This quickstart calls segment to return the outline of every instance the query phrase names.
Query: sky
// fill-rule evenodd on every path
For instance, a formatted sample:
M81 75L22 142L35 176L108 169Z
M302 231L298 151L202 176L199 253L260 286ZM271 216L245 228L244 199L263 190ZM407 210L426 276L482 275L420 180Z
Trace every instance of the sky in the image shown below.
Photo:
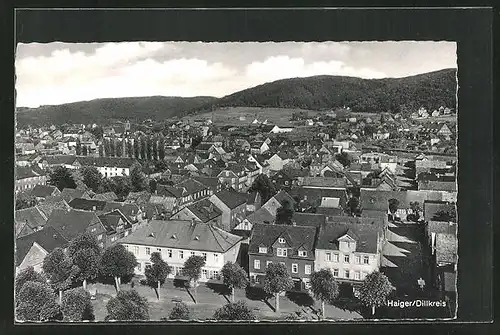
M17 102L17 107L37 107L41 105L53 105L104 98L150 96L210 96L221 97L248 88L281 79L319 75L337 75L369 78L403 77L448 68L457 68L456 44L452 42L409 42L300 42L260 43L144 42L94 43L67 43L55 42L46 44L34 43L18 45L15 59Z

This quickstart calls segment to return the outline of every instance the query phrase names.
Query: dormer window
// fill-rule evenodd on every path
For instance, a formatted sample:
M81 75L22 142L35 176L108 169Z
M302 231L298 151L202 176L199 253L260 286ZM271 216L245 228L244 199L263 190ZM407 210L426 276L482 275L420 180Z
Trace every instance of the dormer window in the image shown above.
M280 243L286 243L285 239L283 238L279 238L278 241Z
M267 248L265 247L259 247L259 253L267 253Z

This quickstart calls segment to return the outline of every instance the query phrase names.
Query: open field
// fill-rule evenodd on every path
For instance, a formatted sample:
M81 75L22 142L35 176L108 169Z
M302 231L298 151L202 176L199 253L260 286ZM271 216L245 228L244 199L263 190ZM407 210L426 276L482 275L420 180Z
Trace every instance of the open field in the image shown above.
M296 108L271 108L249 107L226 107L214 110L214 123L220 125L248 125L255 119L261 122L267 120L269 124L275 124L282 125L291 124L290 119L293 113L302 112L307 112L309 117L314 117L320 112L316 111ZM212 119L212 113L205 113L184 117L183 119L187 120L208 119Z
M194 318L198 320L204 320L211 319L215 311L231 300L230 296L223 285L215 284L207 286L203 284L198 287L196 296L192 290L180 287L175 287L171 281L167 281L161 289L161 300L158 301L154 290L149 287L137 284L134 288L140 295L147 298L149 305L150 320L157 321L168 316L175 304L172 300L179 299L188 305ZM320 303L315 301L307 295L293 293L280 297L280 310L277 314L274 310L275 303L274 298L267 299L259 289L240 290L235 291L235 301L244 300L254 311L258 320L282 320L290 314L299 312L304 320L318 320L317 312L320 308ZM97 321L104 321L107 314L106 305L109 300L117 294L112 285L98 283L89 285L88 288L91 292L97 290L96 300L93 300L94 312ZM347 308L326 305L325 309L327 318L333 320L350 320L362 318L360 314ZM130 284L121 284L121 290L131 290ZM197 303L194 302L194 297L197 297Z

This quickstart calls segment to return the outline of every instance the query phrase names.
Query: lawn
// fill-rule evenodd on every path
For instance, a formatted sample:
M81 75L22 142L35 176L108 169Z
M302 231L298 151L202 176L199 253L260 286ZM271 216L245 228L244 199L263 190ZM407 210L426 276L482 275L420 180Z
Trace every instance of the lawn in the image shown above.
M192 289L188 290L181 287L176 287L169 280L161 289L161 301L157 299L155 291L149 287L137 284L134 288L139 294L147 299L149 304L150 319L157 321L164 317L167 317L175 304L174 300L181 300L188 305L194 318L198 320L206 320L211 318L216 310L230 301L231 297L223 285L217 284L200 285L197 289L197 294L195 295ZM320 303L315 301L307 295L301 294L290 294L280 297L280 310L278 314L274 310L275 302L274 298L266 299L261 289L251 289L247 290L235 290L235 300L245 300L249 307L253 309L259 320L281 320L293 313L300 313L301 319L310 320L318 319L316 312L320 309ZM106 305L110 298L116 295L116 291L112 285L97 283L87 286L91 292L97 291L96 298L93 303L96 321L103 321L107 314ZM326 314L328 319L337 320L349 320L362 318L357 312L326 304ZM130 284L121 284L121 290L131 290ZM198 303L193 302L195 296Z

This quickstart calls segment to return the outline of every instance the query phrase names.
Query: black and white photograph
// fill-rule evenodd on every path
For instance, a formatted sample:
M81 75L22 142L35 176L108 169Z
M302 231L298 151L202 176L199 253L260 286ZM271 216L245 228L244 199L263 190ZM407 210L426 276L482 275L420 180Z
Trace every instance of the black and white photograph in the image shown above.
M206 321L271 321L290 322L388 320L455 320L457 311L458 219L457 213L458 131L458 80L457 43L450 41L345 41L232 42L132 41L93 43L18 43L15 55L15 303L15 322Z

